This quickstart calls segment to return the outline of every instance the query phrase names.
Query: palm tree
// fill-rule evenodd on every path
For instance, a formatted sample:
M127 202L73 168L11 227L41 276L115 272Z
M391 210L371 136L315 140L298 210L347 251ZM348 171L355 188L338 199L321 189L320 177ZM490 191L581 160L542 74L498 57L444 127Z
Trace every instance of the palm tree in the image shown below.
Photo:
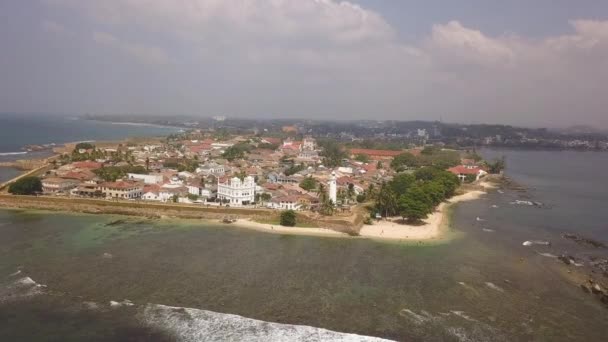
M383 183L379 192L376 198L376 207L382 212L384 217L393 216L397 213L397 197L395 193L390 188L386 183Z

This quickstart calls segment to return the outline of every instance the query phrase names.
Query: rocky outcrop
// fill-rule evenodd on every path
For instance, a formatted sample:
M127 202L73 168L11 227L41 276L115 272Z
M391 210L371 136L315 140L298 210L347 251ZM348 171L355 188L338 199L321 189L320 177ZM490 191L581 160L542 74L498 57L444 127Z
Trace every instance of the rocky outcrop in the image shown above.
M596 248L607 248L606 244L596 240L587 238L574 234L569 233L565 233L561 236L566 239L571 240L579 244L590 246Z

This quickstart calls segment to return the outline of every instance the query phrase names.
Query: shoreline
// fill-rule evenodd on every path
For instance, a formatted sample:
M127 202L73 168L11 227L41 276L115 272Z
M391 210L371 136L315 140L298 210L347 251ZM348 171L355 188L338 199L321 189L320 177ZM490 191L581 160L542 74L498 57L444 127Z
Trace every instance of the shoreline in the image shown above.
M439 205L435 212L426 219L424 224L415 226L397 223L390 220L379 221L372 225L363 225L355 236L347 233L338 228L306 227L286 227L275 224L255 222L256 219L267 218L269 214L278 215L280 211L269 212L265 210L252 209L246 210L195 207L189 206L140 203L129 203L89 200L54 199L49 197L32 197L8 195L0 195L0 209L44 210L58 212L103 215L118 215L144 217L164 220L197 219L230 229L230 226L274 234L360 239L400 242L425 241L437 241L444 238L449 229L449 209L457 203L478 199L488 192L479 190L473 190L454 197ZM234 214L243 216L233 223L227 224L222 222L223 217Z
M362 237L374 239L385 240L416 241L433 241L443 239L448 231L449 225L449 210L454 205L466 201L476 200L487 193L486 191L474 190L455 196L439 205L434 212L427 217L422 225L414 225L399 223L402 218L392 218L376 221L371 225L364 225L359 232Z
M359 236L352 236L346 233L326 228L314 227L309 228L291 227L256 222L250 219L239 219L233 224L241 228L249 229L267 233L280 234L343 238L364 239L387 241L395 241L408 242L417 241L421 242L436 241L443 239L448 231L450 223L449 216L451 208L458 203L480 199L488 190L497 188L496 184L485 181L478 184L485 190L472 190L455 196L440 204L432 214L426 219L422 225L411 225L394 222L400 220L393 218L386 220L376 221L371 225L363 225L359 231Z

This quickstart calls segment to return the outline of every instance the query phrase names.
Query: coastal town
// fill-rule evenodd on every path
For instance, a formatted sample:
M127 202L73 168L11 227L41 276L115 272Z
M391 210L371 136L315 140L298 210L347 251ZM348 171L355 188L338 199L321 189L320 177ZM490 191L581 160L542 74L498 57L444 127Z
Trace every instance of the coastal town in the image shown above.
M52 148L56 154L41 164L33 178L40 180L40 189L34 193L39 197L69 199L90 199L105 200L114 203L152 203L194 206L205 208L244 209L298 212L299 217L312 220L315 226L323 226L322 219L342 219L354 226L379 224L380 219L386 224L375 234L389 233L395 222L401 219L403 223L421 222L435 214L440 203L456 195L457 184L459 189L479 187L480 180L490 173L499 173L502 167L482 160L474 151L454 150L429 144L412 144L406 149L383 149L353 148L332 139L318 139L308 134L302 134L296 126L283 126L280 131L273 134L235 134L197 129L182 131L163 138L134 139L120 142L78 142ZM15 190L15 183L7 182L4 189L15 194L26 194ZM438 190L431 185L433 177L444 178ZM403 198L404 194L412 192L412 198ZM357 229L356 234L365 233L365 229ZM442 188L444 183L449 184L449 190ZM282 225L297 225L293 222Z

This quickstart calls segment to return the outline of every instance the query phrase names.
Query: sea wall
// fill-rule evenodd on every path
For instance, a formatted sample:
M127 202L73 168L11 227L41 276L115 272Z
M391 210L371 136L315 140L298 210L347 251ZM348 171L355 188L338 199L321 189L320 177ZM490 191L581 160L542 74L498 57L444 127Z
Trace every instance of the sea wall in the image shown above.
M45 196L27 196L0 194L0 208L49 210L97 214L113 214L148 217L153 218L171 217L193 219L222 219L228 217L248 218L254 220L279 220L280 211L261 208L253 209L245 208L223 207L169 203L156 203L133 201L123 201L77 198L68 198ZM344 232L358 231L361 219L354 214L352 218L334 217L313 217L298 211L298 222L317 227L327 228Z

